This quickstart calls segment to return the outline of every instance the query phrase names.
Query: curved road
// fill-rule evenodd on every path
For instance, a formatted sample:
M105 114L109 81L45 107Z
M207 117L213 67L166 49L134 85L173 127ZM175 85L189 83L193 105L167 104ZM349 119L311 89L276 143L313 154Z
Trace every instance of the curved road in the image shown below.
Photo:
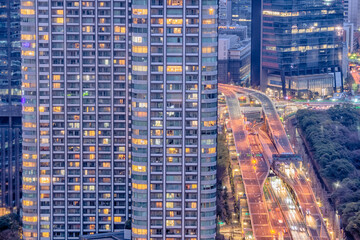
M294 153L282 124L277 114L276 109L270 99L263 93L253 90L225 84L219 84L219 90L226 95L235 141L237 151L240 155L240 164L247 196L251 218L253 224L254 234L256 239L269 239L268 232L273 232L264 200L262 184L263 184L262 176L270 169L255 168L251 169L251 150L240 110L240 106L237 97L237 92L249 94L261 101L272 136L276 149L280 153ZM287 176L284 174L280 173L286 182L296 192L296 198L300 205L303 212L308 230L312 239L317 240L328 240L330 237L325 226L321 213L310 185L306 180L301 170L294 169L295 174ZM270 146L265 148L267 153L275 151ZM253 213L259 213L260 219L254 218ZM268 156L269 160L273 156ZM262 173L257 173L257 171L262 171ZM259 176L261 176L261 180L259 182Z
M269 169L268 165L265 163L260 163L256 168L252 163L252 153L244 123L244 119L240 111L240 108L236 93L224 89L221 91L225 94L229 112L236 149L239 156L239 163L245 189L250 215L252 227L255 239L260 240L273 240L272 228L269 219L268 212L262 189L264 189L262 185L268 173Z

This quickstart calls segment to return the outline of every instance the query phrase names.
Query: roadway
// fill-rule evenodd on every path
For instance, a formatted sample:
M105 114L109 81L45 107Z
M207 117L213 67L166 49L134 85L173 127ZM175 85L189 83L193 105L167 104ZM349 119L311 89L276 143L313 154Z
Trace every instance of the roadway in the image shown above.
M307 230L306 224L304 218L299 210L296 206L296 203L291 194L284 183L280 178L274 176L269 178L269 184L266 185L266 188L269 193L277 203L280 208L282 213L285 218L287 225L290 230L291 235L293 239L298 240L310 240Z
M279 153L293 153L293 150L289 142L283 126L280 120L275 107L273 103L264 93L250 89L238 87L239 86L234 86L223 84L219 84L219 89L221 90L226 89L231 90L245 94L249 94L256 98L261 102L263 109L265 113L267 123L270 128L273 139L276 147Z
M265 94L252 90L224 84L219 84L219 90L226 95L237 152L240 154L240 164L245 186L248 201L250 214L259 212L260 219L252 217L254 233L256 239L268 239L267 231L273 232L274 230L271 225L271 221L267 209L267 205L263 195L263 183L264 179L263 174L268 173L269 169L266 164L265 159L271 162L272 154L276 153L294 153L282 124L279 118L273 103ZM312 239L317 240L326 240L330 238L325 226L321 213L310 185L306 180L305 176L301 169L292 168L289 175L289 171L282 172L275 168L274 170L296 194L293 194L300 206L299 210L302 214L307 227L307 233L294 232L294 239L310 239L304 235L309 233ZM237 92L249 94L255 97L262 103L265 116L267 121L271 136L271 142L260 129L259 138L263 146L262 151L266 157L263 157L258 160L264 161L264 164L260 162L259 166L251 166L251 152L261 151L255 147L251 135L247 136L243 118L241 114L240 109ZM287 222L291 228L292 223L297 229L302 229L299 214L294 214L298 217L293 217L294 212L288 210L285 206L280 204ZM278 198L279 203L284 202L285 195L279 195ZM257 224L262 227L258 229ZM289 163L284 169L289 167Z
M231 124L236 148L238 155L239 163L246 195L250 216L252 228L255 239L260 240L272 240L273 238L271 225L269 219L268 212L262 189L262 185L268 173L269 169L266 162L260 163L255 167L252 162L252 153L249 141L248 140L248 135L244 123L244 119L241 113L237 96L234 92L224 89L221 91L225 94L228 107Z

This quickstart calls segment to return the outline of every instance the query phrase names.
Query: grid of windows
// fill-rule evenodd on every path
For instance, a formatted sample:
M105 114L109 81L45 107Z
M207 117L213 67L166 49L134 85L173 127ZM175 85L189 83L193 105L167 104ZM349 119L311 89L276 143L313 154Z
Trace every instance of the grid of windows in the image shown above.
M216 226L216 156L217 70L217 2L213 0L202 1L194 0L133 0L131 10L125 0L84 1L63 1L31 0L22 2L22 25L23 87L25 102L23 109L23 116L27 123L23 128L24 154L27 158L24 175L24 234L25 239L78 239L79 235L112 231L123 228L124 221L129 217L128 206L132 206L132 231L135 238L161 239L166 236L175 239L214 239ZM130 154L130 145L133 165L129 166ZM128 186L132 186L132 198L129 193ZM131 171L132 185L127 177ZM129 137L131 110L131 135ZM129 34L129 23L132 27Z
M214 239L216 226L216 128L217 92L217 2L213 0L200 1L196 0L154 0L148 1L134 0L132 4L132 20L133 24L132 43L132 112L132 184L133 200L132 229L133 239L206 239Z
M20 0L0 0L0 207L11 208L19 208L21 203L21 176L20 172L21 162L21 84L21 67L20 44Z
M274 74L285 77L341 72L343 44L342 41L343 10L342 1L336 0L327 2L323 1L315 2L307 0L302 0L297 2L280 0L272 1L268 0L264 0L263 7L262 38L262 66L265 74Z
M129 108L128 49L128 1L122 0L87 1L59 0L22 0L21 5L22 26L23 88L24 95L23 120L27 123L23 128L24 175L23 219L24 239L79 239L79 235L86 234L109 232L124 228L124 222L129 218L128 209L130 203L128 174L129 160L128 134L129 130L128 115Z

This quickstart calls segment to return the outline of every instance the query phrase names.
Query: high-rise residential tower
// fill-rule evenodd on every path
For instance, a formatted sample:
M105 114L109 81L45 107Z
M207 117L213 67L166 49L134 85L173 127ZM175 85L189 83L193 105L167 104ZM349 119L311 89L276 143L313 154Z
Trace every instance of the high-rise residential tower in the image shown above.
M21 81L20 30L20 0L1 0L0 3L0 215L5 213L12 209L20 207L21 199L21 107Z
M23 124L23 230L25 239L79 239L79 235L114 231L124 228L124 223L129 217L128 209L131 204L129 176L129 91L130 87L128 66L129 52L129 0L90 0L86 1L70 0L21 0L22 38Z
M79 235L115 231L123 228L132 206L132 227L133 239L214 239L216 226L216 140L217 86L217 2L213 0L167 0L135 0L131 2L123 0L86 1L66 0L23 0L21 9L22 19L23 92L24 96L23 117L23 161L24 173L23 210L24 238L29 239L78 239ZM128 179L131 172L132 188Z
M197 239L208 240L215 238L216 228L216 143L217 129L216 125L217 113L217 0L133 0L132 5L132 162L132 237L136 240L150 239L154 240L167 239L178 240L182 239L189 240Z

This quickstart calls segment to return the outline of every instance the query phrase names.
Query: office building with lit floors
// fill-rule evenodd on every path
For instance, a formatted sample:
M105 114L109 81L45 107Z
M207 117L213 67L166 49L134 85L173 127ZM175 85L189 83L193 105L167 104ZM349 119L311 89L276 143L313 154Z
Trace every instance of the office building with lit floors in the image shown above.
M81 235L111 232L124 229L124 223L129 217L129 206L131 206L131 191L129 177L130 159L128 138L129 134L129 92L130 86L129 77L129 33L128 29L129 19L129 1L121 0L86 1L40 0L22 0L21 5L22 50L23 132L23 238L30 240L41 239L78 239Z
M20 29L20 0L1 0L0 3L0 216L10 212L19 210L21 202L21 110L21 68Z
M261 29L261 31L254 31L253 38L260 40L260 44L254 47L254 51L260 51L260 54L253 54L252 62L254 67L261 66L259 73L254 75L256 81L260 78L260 85L263 91L268 88L279 95L291 95L301 97L322 96L331 95L334 91L341 91L344 77L342 73L343 50L344 46L343 41L343 8L341 0L325 1L327 0L316 1L302 0L298 1L292 0L262 0L262 15L259 19L255 13L254 15L258 20L253 22L253 29Z
M216 229L216 172L217 64L217 0L151 0L133 0L132 6L132 156L132 240L152 240L169 239L176 240L215 239Z

